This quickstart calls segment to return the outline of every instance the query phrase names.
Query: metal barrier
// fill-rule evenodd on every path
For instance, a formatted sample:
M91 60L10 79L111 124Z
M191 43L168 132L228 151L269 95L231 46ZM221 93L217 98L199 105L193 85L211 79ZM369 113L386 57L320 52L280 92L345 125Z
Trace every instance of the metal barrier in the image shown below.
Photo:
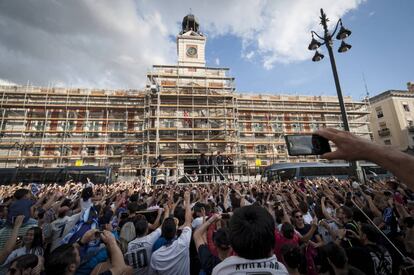
M144 175L146 183L155 184L170 184L175 183L179 184L192 183L229 183L230 181L249 182L257 180L257 176L261 174L260 170L256 167L250 167L246 165L224 165L186 165L180 168L162 167L153 167L145 169L146 171ZM256 169L257 173L250 173Z

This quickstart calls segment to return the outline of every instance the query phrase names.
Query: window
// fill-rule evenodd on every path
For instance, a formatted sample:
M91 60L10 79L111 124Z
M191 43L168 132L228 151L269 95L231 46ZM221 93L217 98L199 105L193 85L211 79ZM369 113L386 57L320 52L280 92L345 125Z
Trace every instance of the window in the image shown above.
M124 137L125 135L124 130L125 132L125 122L123 121L115 121L113 124L113 130L114 132L109 134L112 137Z
M87 135L90 137L97 137L99 136L98 132L100 131L100 122L98 121L90 121L88 124L88 131Z
M40 156L41 148L42 147L36 146L34 148L33 146L32 153L33 151L33 156Z
M92 156L95 155L96 148L94 147L87 147L87 152L88 156Z
M61 154L61 156L67 156L71 155L71 148L66 146L64 146L59 149L59 150Z
M282 132L283 130L283 124L281 123L272 123L272 127L274 132Z
M377 118L382 118L384 116L383 113L382 108L380 107L378 107L376 108Z
M402 104L404 109L406 112L410 112L410 109L408 103L404 103Z
M240 153L246 153L246 146L244 145L240 145Z
M67 121L63 122L63 123L62 127L64 131L73 131L75 127L75 121L69 120L71 121Z
M414 126L413 121L411 120L407 120L407 125L410 126Z
M315 131L319 129L319 124L317 123L310 123L309 126L311 130Z
M125 129L125 122L121 121L117 121L113 123L115 124L114 125L113 130L116 131L124 131Z
M296 175L297 169L295 168L287 168L289 169L285 169L277 170L277 175L280 179L282 181L289 180L293 179Z
M388 140L384 140L384 144L387 145L391 145L391 140L387 139Z
M286 151L286 145L277 145L277 151L278 153L282 153Z
M302 124L298 123L293 123L292 126L293 131L295 132L299 132L303 131Z
M164 122L165 127L168 128L174 128L175 126L175 120L170 119L166 119Z
M263 145L260 145L256 146L256 153L257 153L261 154L266 153L267 149L267 146L262 144Z
M113 154L116 155L120 155L124 153L124 149L122 145L115 145L113 148Z
M43 121L34 121L32 124L31 130L35 132L33 132L31 134L32 137L41 137L45 128L45 122ZM3 123L3 128L5 128L6 124L7 123Z
M256 123L254 127L255 129L255 131L259 131L260 132L264 130L264 128L263 124L259 123Z
M310 176L331 176L335 175L336 176L341 176L348 175L349 171L348 167L302 167L301 170L301 176L307 177Z

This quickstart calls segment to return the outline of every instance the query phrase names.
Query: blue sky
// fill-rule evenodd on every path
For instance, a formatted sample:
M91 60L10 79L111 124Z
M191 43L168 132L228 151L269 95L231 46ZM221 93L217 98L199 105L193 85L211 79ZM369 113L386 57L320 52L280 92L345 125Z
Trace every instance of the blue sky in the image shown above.
M351 50L342 54L337 53L339 42L334 45L337 66L344 95L350 95L355 99L362 99L366 94L363 78L363 73L371 96L389 89L406 89L406 82L414 80L412 65L414 61L414 37L412 29L414 25L414 1L410 0L242 0L156 0L125 0L121 1L105 0L50 0L36 1L15 0L0 2L0 84L7 82L22 84L30 83L39 86L55 86L110 89L144 89L146 82L146 74L154 64L177 64L175 36L179 33L181 20L191 9L200 22L201 29L207 36L207 66L230 68L232 76L236 77L236 87L239 92L258 93L320 95L335 95L336 91L326 49L321 49L326 58L317 63L311 62L312 52L306 50L311 38L310 29L322 33L319 23L319 9L323 7L332 23L341 16L346 27L353 31L347 42L353 46Z
M356 99L361 99L366 95L363 77L364 73L369 92L371 96L378 94L389 89L406 89L406 83L414 80L414 28L414 1L408 0L391 1L387 0L370 0L362 4L342 17L344 26L351 30L353 34L345 41L352 45L352 49L344 54L336 52L341 42L336 40L334 46L334 52L342 88L344 95L350 95ZM336 94L333 76L326 47L321 48L325 58L319 62L312 62L311 57L307 60L284 64L276 64L273 69L267 70L260 63L240 58L242 44L241 39L231 36L220 36L209 39L207 49L207 61L214 66L214 58L219 57L220 65L231 68L231 73L236 79L236 86L238 91L264 93L315 94L332 95ZM322 26L314 30L322 35ZM308 44L302 45L305 49ZM315 21L320 19L315 17ZM309 43L311 38L309 34Z

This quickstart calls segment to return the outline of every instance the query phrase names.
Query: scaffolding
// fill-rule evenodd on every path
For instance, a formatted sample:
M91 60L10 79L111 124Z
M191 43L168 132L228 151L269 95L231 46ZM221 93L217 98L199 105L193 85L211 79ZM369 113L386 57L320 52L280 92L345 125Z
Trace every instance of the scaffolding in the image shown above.
M339 105L336 97L324 96L260 95L235 93L234 78L229 76L228 68L218 68L179 66L155 66L147 75L147 85L144 91L132 90L99 90L47 87L15 86L0 86L0 167L59 167L81 165L110 166L122 176L141 176L149 181L151 166L161 158L162 166L157 168L166 181L176 181L195 170L199 172L197 160L202 152L207 156L216 155L218 151L234 160L235 174L252 175L259 172L265 166L280 162L302 162L315 161L316 157L288 157L283 135L311 133L321 127L342 128L342 124ZM352 132L368 138L370 134L367 117L369 113L366 102L357 102L348 97L345 102Z
M132 163L140 159L143 145L143 134L142 127L144 108L144 93L132 90L126 91L71 89L47 87L0 86L1 99L0 166L4 168L11 167L57 167L81 165L111 166L124 170L132 169Z

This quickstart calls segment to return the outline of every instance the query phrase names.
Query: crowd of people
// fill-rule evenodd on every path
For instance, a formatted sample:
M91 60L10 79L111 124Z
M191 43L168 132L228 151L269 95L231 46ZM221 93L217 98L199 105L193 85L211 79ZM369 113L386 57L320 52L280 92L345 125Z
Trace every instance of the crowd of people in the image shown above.
M330 129L317 132L336 144L337 150L321 156L328 159L343 159L347 160L366 159L377 163L392 172L397 178L368 181L362 184L353 178L341 180L334 178L299 179L295 181L242 183L231 180L227 183L213 184L149 185L138 182L118 182L108 185L69 182L64 185L18 185L0 186L0 274L204 274L401 274L414 274L414 178L409 174L414 166L414 158L400 152L362 140L348 133Z

